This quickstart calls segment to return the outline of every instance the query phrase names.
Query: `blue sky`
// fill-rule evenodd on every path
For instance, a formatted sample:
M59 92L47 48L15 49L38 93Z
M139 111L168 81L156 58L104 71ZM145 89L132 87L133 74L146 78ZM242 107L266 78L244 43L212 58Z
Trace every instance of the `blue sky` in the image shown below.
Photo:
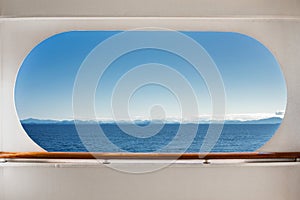
M257 41L247 36L236 33L208 32L182 32L203 46L214 61L220 72L224 82L226 97L226 110L228 117L262 118L262 116L272 116L277 111L285 111L286 101L286 88L283 76L278 63L270 51ZM79 67L91 50L104 40L118 33L114 31L75 31L55 35L37 45L25 59L18 73L15 90L15 101L18 115L20 119L32 118L47 119L72 119L73 114L72 107L72 98L73 86ZM123 75L137 66L149 63L158 63L166 65L183 75L189 82L196 94L199 112L199 116L207 117L211 112L211 99L203 78L196 72L192 65L182 58L172 53L156 49L145 49L134 51L120 57L111 64L100 81L95 96L95 108L98 119L112 119L111 102L111 97L113 89ZM176 96L167 88L155 84L151 84L140 88L133 93L128 105L131 118L146 119L150 117L151 108L156 105L161 105L165 110L166 117L191 119L196 116L182 116ZM139 79L151 76L157 76L163 79L165 75L156 70L140 75ZM122 98L116 101L123 101Z

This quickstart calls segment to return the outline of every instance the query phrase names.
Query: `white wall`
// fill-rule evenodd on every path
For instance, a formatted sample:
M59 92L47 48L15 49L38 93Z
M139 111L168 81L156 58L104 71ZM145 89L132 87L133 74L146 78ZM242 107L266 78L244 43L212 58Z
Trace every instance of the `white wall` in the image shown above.
M281 66L286 79L288 94L288 99L285 117L281 126L273 138L262 150L267 151L300 151L300 126L298 126L300 119L298 116L300 112L300 92L299 88L300 82L298 75L300 71L298 59L300 56L300 20L296 19L258 18L89 18L66 18L62 19L56 18L17 18L13 19L2 19L2 63L1 70L2 74L1 85L2 98L1 99L2 107L1 111L2 115L1 119L2 123L1 134L3 151L36 151L41 149L31 141L20 126L15 110L14 103L14 86L16 77L18 70L27 54L39 43L45 39L55 34L66 31L77 30L125 30L140 27L160 27L178 30L217 31L229 31L242 33L253 37L269 48L277 59Z
M152 173L140 174L137 175L118 172L104 166L91 166L81 167L69 166L65 164L55 168L53 164L25 165L27 164L6 164L2 165L3 175L0 180L5 183L1 189L0 194L1 200L54 200L68 200L66 199L79 200L85 199L92 200L96 199L113 200L121 199L132 200L136 200L140 199L147 200L163 200L167 199L174 200L283 200L298 200L300 193L299 189L300 179L300 164L292 163L274 163L272 164L261 164L227 165L204 166L199 164L176 164L171 167ZM142 163L140 165L131 167L143 167Z

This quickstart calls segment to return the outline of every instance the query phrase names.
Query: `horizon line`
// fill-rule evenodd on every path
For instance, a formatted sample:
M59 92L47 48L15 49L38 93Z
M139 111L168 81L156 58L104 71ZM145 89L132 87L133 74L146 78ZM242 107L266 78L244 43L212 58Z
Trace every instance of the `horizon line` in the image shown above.
M239 123L245 122L258 121L263 120L274 119L274 118L278 119L283 120L283 116L269 116L271 117L248 119L223 119L225 120L219 119L196 119L190 120L170 119L133 119L135 120L125 119L118 120L110 119L48 119L30 118L22 119L18 120L22 123L24 121L34 120L42 122L45 121L50 121L58 123L69 122L73 122L77 121L90 123L94 122L101 123L115 123L122 122L120 123L133 122L141 122L139 123L148 122L155 122L178 123L201 123L206 122L204 123L219 122L241 122Z
M274 118L274 117L283 119L285 115L285 112L281 111L277 111L274 113L236 113L226 114L223 116L216 116L213 120L211 114L205 114L198 116L186 118L182 118L174 116L170 116L163 118L159 119L159 118L156 119L146 118L142 116L135 116L135 118L131 119L130 118L124 119L126 118L120 119L115 119L110 117L104 118L106 117L98 118L85 118L75 119L72 117L60 119L56 118L46 118L32 117L25 117L21 119L19 118L20 121L25 120L31 119L42 120L65 121L72 121L76 120L81 121L176 121L180 122L185 121L223 121L221 120L227 121L231 121L235 120L242 121L259 120L263 119Z

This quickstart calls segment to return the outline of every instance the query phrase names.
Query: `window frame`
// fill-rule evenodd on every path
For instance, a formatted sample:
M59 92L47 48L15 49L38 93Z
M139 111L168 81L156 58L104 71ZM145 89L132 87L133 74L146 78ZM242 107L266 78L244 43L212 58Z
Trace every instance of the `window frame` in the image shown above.
M114 27L128 27L122 29L126 30L129 27L134 27L147 22L146 24L162 24L167 26L171 28L180 26L181 24L184 30L195 30L197 23L203 21L214 25L206 25L198 29L198 31L202 31L202 29L208 29L214 31L224 31L224 29L227 23L231 24L230 21L234 21L232 31L239 32L245 34L249 36L257 36L255 38L263 42L260 42L268 47L272 52L276 52L274 56L280 61L281 66L284 66L286 64L284 73L285 71L289 76L292 69L287 69L291 66L287 66L286 61L281 61L278 56L281 53L277 53L275 47L270 48L272 44L269 42L264 42L262 35L258 34L254 34L255 30L250 35L250 31L246 29L242 32L240 28L234 28L234 26L247 22L252 23L261 22L265 19L257 19L253 20L252 18L243 19L239 19L240 22L235 21L235 18L229 19L222 19L220 23L225 22L222 26L217 23L214 18L195 18L193 23L184 25L181 23L183 22L191 20L187 18L175 18L162 19L161 23L156 23L155 21L161 18L155 18L147 19L143 18L135 19L126 19L122 18L108 19L101 18L93 19L94 24L90 25L89 23L86 27L90 27L84 30L93 30L98 29L99 24L107 24L107 21L112 21L113 23L109 25L105 25L105 28L102 30L110 30ZM0 146L2 151L15 151L14 154L18 154L18 156L26 156L21 154L25 153L29 155L33 153L29 151L44 151L40 147L36 147L36 145L31 142L26 141L19 147L12 148L15 143L23 139L27 136L21 132L23 136L14 143L9 144L15 133L20 133L19 131L11 130L13 128L7 128L7 126L13 126L19 128L16 123L16 119L14 119L8 115L7 120L2 117L1 122L3 128L5 124L5 128L1 132L2 145ZM272 152L273 155L278 155L276 151L272 151L272 149L276 149L275 146L279 144L278 151L283 151L292 152L288 150L290 149L295 150L299 149L294 143L290 145L281 144L278 140L283 138L284 140L289 136L282 136L284 132L290 132L289 137L293 138L292 136L296 134L296 132L291 124L293 120L291 120L295 114L293 111L295 106L290 104L290 108L286 114L287 115L291 115L281 123L286 126L280 128L281 130L275 133L276 138L273 138L258 151L267 152ZM80 30L82 30L80 24L87 22L92 22L87 18L83 19L74 19L70 18L64 20L61 24L57 26L52 30L46 31L48 35L59 30L64 30L64 31L72 29L71 27L80 27ZM49 156L49 157L53 156L52 152L33 152L37 154L41 153L45 153L45 157ZM4 62L1 69L8 69L7 62ZM10 96L8 97L3 95L6 103L10 100ZM8 110L12 111L9 104L8 108L3 111L2 110L2 114ZM294 139L288 139L290 140L283 142L288 144ZM7 153L1 153L1 157L7 156ZM71 156L66 155L66 157L71 157L76 154L71 153L70 152ZM46 20L53 20L58 23L57 19L52 19L50 18ZM248 153L237 153L244 156ZM6 136L12 132L12 136L8 137ZM127 22L121 26L120 22ZM40 42L36 40L43 38L39 37L39 39L35 39L35 42ZM19 19L15 19L11 21L15 22ZM13 64L18 62L19 57ZM22 150L28 151L30 152L21 152ZM227 154L232 156L232 153L225 153ZM167 25L167 22L170 22L170 25ZM281 136L277 137L279 134L280 131ZM299 152L300 151L296 151L291 154ZM287 84L289 84L288 81L292 81L288 79ZM71 26L70 22L74 23ZM12 65L12 68L17 66ZM39 19L37 23L41 22ZM247 154L251 157L253 155ZM28 19L29 22L32 19ZM5 88L7 90L11 88ZM208 155L214 155L209 153ZM66 29L66 24L68 25ZM6 56L1 56L4 58ZM292 85L293 88L296 87ZM5 107L2 105L3 109ZM20 151L20 154L17 153ZM288 128L286 127L291 126Z

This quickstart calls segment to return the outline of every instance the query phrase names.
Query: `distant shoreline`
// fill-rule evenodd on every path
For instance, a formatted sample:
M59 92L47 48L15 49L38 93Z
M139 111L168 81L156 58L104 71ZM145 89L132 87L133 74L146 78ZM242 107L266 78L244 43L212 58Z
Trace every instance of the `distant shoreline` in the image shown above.
M113 125L120 124L129 124L127 125L134 124L144 126L148 125L149 124L200 124L198 125L205 124L281 124L282 120L281 118L277 117L271 117L273 118L269 118L254 120L248 120L246 121L234 120L216 121L200 121L202 120L196 121L185 121L181 122L175 121L169 121L155 120L151 121L147 120L127 121L94 121L90 120L86 121L82 121L78 120L75 124L74 120L44 120L31 118L23 120L20 120L21 124L29 124L34 125L32 124L40 125L38 124L55 125L62 125L87 124L85 125L92 124L97 124L102 125L109 124Z

